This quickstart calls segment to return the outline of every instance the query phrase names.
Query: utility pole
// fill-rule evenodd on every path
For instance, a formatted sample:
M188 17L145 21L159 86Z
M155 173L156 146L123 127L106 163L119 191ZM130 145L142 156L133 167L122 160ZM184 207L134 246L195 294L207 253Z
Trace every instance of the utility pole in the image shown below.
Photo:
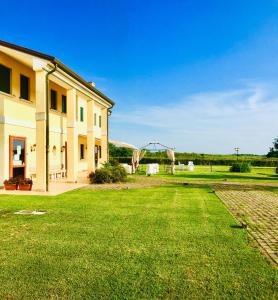
M241 148L237 147L233 149L235 150L237 156L237 160L238 162L239 151L240 149Z

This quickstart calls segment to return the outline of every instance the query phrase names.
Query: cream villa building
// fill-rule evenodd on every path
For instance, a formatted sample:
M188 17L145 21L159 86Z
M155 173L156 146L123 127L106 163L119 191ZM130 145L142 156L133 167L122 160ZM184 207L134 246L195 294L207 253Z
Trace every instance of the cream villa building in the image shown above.
M34 178L35 184L34 188L45 192L48 188L48 181L55 178L65 177L67 182L76 182L78 177L79 173L90 172L97 168L108 159L108 116L114 104L109 98L96 89L93 83L88 83L82 78L54 57L2 41L0 41L0 186L3 186L3 181L11 177L21 176Z

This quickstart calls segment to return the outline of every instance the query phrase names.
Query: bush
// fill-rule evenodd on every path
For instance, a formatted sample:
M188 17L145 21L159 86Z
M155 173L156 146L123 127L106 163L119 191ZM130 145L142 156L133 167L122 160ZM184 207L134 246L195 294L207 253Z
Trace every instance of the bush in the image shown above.
M111 183L112 181L111 177L111 172L109 168L104 168L100 169L97 169L93 174L93 172L89 175L90 181L91 183L102 184L107 183Z
M250 163L248 162L245 162L241 163L236 163L232 164L231 169L230 167L230 172L235 172L246 173L250 173L252 168Z
M112 166L108 163L106 163L103 168L99 169L97 169L94 173L92 172L89 176L91 184L92 183L100 184L109 183L114 182L112 183L119 182L125 182L127 178L127 174L125 170L121 165L113 166Z
M125 182L127 179L127 173L125 169L120 165L116 165L118 166L114 166L111 168L112 182Z

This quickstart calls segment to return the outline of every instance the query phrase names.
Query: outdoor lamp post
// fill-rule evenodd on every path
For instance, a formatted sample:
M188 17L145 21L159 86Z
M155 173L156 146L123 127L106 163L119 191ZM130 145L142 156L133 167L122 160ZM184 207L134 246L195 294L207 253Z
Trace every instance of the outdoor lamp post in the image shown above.
M241 148L237 147L233 149L235 150L237 156L237 160L238 162L239 151L240 149Z

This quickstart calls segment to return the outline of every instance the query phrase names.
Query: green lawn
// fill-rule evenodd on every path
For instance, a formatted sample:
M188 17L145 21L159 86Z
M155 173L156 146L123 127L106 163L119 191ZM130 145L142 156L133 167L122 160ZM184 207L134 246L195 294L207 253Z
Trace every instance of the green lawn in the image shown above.
M195 166L195 170L190 172L186 170L184 171L176 171L176 174L173 176L165 173L162 165L160 174L156 176L158 176L169 179L186 180L195 181L221 181L244 182L267 182L278 183L278 176L275 172L275 168L253 167L251 173L235 173L229 172L229 166L213 166L212 169L208 166ZM178 169L178 167L175 168Z
M258 251L249 244L247 235L244 230L237 228L236 223L216 196L206 187L173 185L155 188L112 191L97 191L83 190L67 193L58 197L0 196L0 299L93 299L133 299L174 298L190 299L277 299L277 272ZM12 214L20 209L40 209L47 210L49 214L42 216L21 216Z

